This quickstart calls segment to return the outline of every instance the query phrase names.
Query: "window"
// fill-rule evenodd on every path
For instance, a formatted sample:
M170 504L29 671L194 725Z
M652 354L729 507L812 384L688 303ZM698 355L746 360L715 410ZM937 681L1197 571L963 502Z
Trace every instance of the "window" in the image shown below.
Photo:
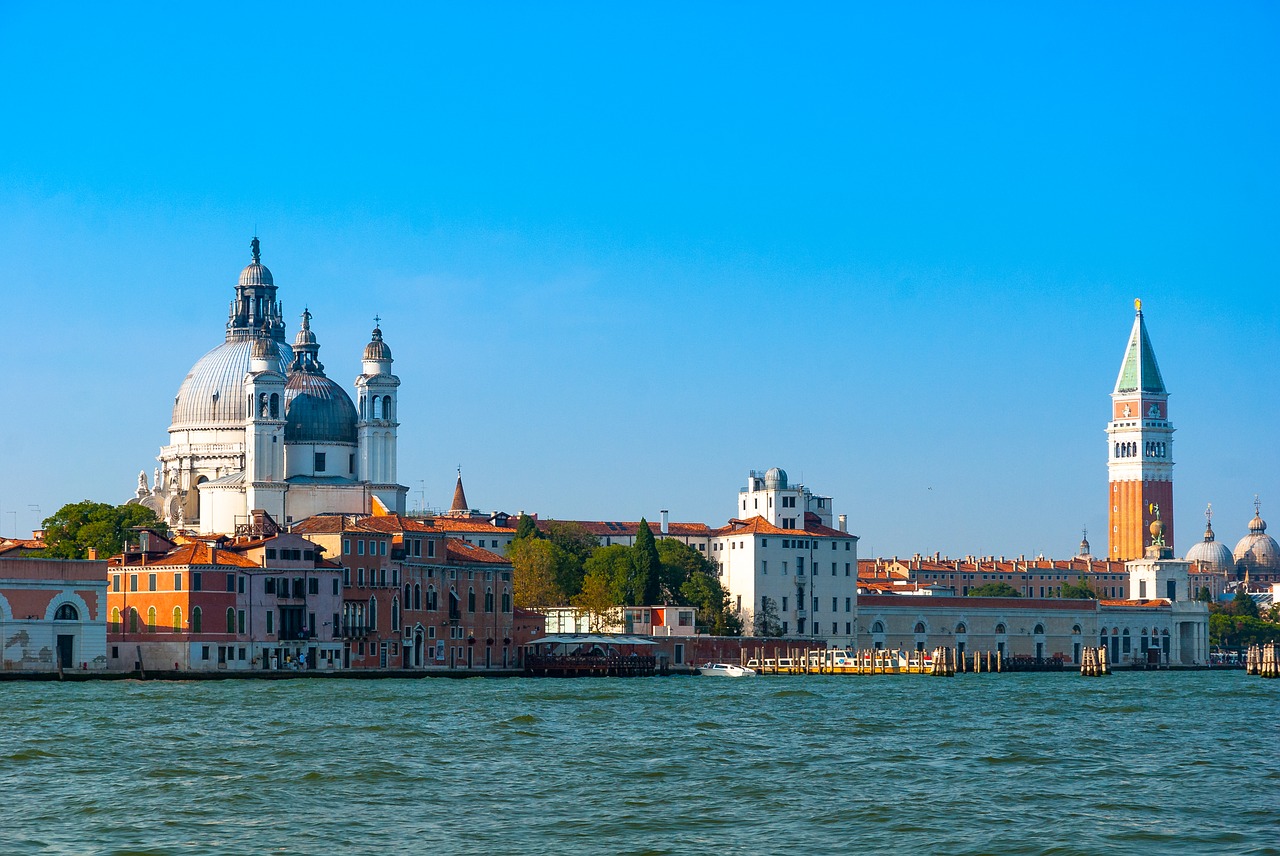
M268 577L264 579L264 585L263 589L265 594L276 594L276 579L273 577Z
M851 542L847 541L844 543L844 547L845 551L850 551L851 547Z
M110 633L119 633L121 629L121 614L119 608L112 608L111 619Z
M852 602L852 597L845 597L845 612L847 613L851 612Z
M397 633L400 629L400 603L398 597L393 597L391 608L391 630Z
M182 577L181 573L174 573L174 591L182 591Z
M917 622L914 627L913 633L920 635L927 633L926 628L924 622Z
M387 544L385 540L379 542L379 555L384 556L386 555L386 550Z
M469 588L467 602L467 610L474 613L476 610L476 598L474 588Z
M246 614L244 610L240 610L238 613L237 620L238 631L241 635L245 633L245 622Z
M315 577L308 578L308 593L312 595L319 595L319 579Z
M138 633L138 613L136 608L130 608L130 632L134 633Z
M201 607L197 606L192 609L191 618L192 632L198 634L202 632L202 612Z
M151 633L155 633L157 611L155 607L153 606L148 609L147 620L147 632Z
M851 567L850 563L845 563L844 574L848 578L851 574Z
M180 633L182 629L182 622L181 607L175 605L173 612L173 631L176 633Z
M226 574L226 592L235 592L235 574Z
M365 553L365 543L363 539L357 539L357 555L363 556Z
M351 554L351 539L343 539L343 554Z
M274 633L274 620L275 610L266 610L266 633L270 634Z
M831 566L831 572L832 576L838 576L838 563L832 561Z
M364 570L363 568L357 568L357 587L363 587L365 583Z
M130 587L130 592L138 592L138 574L131 574L129 583Z
M202 591L202 574L199 572L193 572L191 575L191 587L192 591Z
M317 473L326 471L326 453L320 452L316 452L314 458L314 462L315 464L314 469Z
M54 616L54 620L61 621L75 621L79 620L78 612L72 604L64 603L58 607Z
M121 574L114 574L112 578L112 591L118 594L121 590Z
M838 597L832 597L832 611L837 613L838 609Z
M768 571L767 570L767 560L761 560L761 571L762 575L767 575Z
M494 610L494 596L491 588L487 588L485 593L484 610L487 613L492 613Z
M785 612L788 608L788 600L787 596L781 596L781 609Z
M339 595L339 578L335 576L331 578L332 588L332 594L335 596Z

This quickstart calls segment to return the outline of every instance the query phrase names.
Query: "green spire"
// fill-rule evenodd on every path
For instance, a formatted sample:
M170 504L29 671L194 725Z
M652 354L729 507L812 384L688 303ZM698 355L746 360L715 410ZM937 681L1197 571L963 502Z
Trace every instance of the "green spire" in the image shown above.
M1136 316L1114 393L1142 393L1166 395L1167 392L1157 364L1141 310L1141 301L1135 301Z

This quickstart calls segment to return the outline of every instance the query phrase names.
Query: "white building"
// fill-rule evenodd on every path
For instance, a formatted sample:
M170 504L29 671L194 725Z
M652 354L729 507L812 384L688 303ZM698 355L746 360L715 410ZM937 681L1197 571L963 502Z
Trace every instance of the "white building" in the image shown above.
M282 524L321 512L368 513L376 501L389 511L403 513L407 488L396 483L396 418L399 380L390 372L391 354L377 326L363 354L362 373L355 381L359 409L340 385L328 378L318 357L319 343L310 328L311 314L305 311L293 347L285 343L285 326L271 271L261 264L258 238L252 239L252 261L241 273L229 311L225 341L199 359L182 382L174 402L169 444L161 448L153 485L148 489L142 475L135 500L152 508L173 528L194 528L203 533L232 533L247 522L252 509L263 509Z
M802 485L789 485L785 471L774 467L762 475L752 470L747 487L739 491L739 511L744 516L730 520L726 526L712 531L708 540L708 555L721 569L721 581L743 621L746 632L825 639L831 644L846 645L856 632L857 594L857 537L844 531L845 517L840 517L841 529L831 529L831 498L814 494Z

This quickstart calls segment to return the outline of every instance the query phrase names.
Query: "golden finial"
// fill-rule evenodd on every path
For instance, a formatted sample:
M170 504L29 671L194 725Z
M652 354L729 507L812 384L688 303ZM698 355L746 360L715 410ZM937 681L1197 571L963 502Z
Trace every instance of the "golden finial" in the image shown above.
M1135 307L1135 311L1140 312L1142 303L1140 299L1135 299L1134 303Z

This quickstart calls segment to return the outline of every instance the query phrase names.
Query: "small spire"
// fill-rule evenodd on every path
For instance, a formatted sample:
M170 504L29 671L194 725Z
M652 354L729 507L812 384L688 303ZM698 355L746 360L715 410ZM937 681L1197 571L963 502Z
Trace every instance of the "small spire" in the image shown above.
M457 470L458 474L453 497L450 509L451 513L465 513L469 512L469 505L467 502L463 486L461 475L460 464Z
M1213 542L1215 538L1211 523L1212 517L1213 516L1211 503L1207 504L1205 513L1206 519L1206 529L1204 535L1204 541L1207 543Z
M1134 300L1135 312L1139 315L1141 315L1141 310L1142 302L1140 298Z
M252 262L256 264L260 262L260 242L257 236L254 236L251 241Z
M380 325L380 315L375 315L374 322L375 320L375 329L376 329L381 326Z

